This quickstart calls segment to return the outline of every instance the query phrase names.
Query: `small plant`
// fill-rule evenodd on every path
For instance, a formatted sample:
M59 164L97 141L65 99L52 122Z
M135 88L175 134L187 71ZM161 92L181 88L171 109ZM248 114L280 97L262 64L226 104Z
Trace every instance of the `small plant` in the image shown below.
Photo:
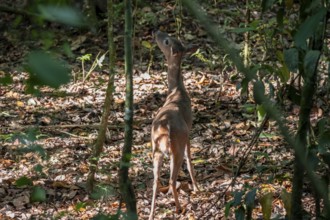
M149 50L149 53L150 59L148 64L147 73L149 73L151 65L152 65L153 61L153 53L152 53L156 45L155 44L151 45L153 44L149 44L151 43L147 41L142 41L142 46Z
M79 57L77 59L81 61L82 71L83 78L82 80L84 83L86 79L87 80L89 76L97 67L102 68L104 59L105 59L105 55L109 52L107 50L100 58L100 51L97 55L86 75L85 64L85 62L91 60L92 54L86 54ZM75 77L74 76L74 81L76 81Z

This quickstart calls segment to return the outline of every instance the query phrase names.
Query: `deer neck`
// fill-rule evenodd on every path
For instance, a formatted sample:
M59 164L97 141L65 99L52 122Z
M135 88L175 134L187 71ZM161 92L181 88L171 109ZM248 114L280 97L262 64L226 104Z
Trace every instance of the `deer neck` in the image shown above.
M169 94L174 90L177 88L177 89L181 89L184 88L183 79L183 77L181 73L181 59L178 59L177 57L173 57L176 59L169 60L168 65L168 85L169 89L168 94Z

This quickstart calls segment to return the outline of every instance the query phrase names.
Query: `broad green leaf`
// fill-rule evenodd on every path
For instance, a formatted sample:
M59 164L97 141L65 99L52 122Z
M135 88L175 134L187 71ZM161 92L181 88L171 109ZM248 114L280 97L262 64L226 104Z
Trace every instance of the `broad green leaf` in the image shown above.
M308 78L305 79L308 81L310 77L311 77L315 70L318 64L318 62L320 55L320 51L316 50L309 50L306 54L304 58L304 72L306 75L304 76Z
M328 130L325 129L327 129L326 127L328 123L328 120L325 118L321 118L317 123L317 129L318 133L317 131L317 136L321 136L321 135Z
M291 48L287 50L284 50L284 61L286 65L291 72L295 72L298 68L299 61L298 50L295 48Z
M282 189L281 196L281 198L283 202L285 210L286 210L287 216L291 216L291 193L288 192L284 189Z
M261 197L260 201L262 208L263 219L268 220L270 220L271 214L272 204L273 198L273 194L274 193L270 192L266 194Z
M288 96L289 98L294 104L299 105L300 105L301 97L301 93L298 89L293 86L295 85L288 85Z
M233 206L234 201L232 200L228 202L227 202L225 206L225 217L228 217L229 215L230 208Z
M327 10L324 8L320 8L317 13L307 18L299 27L295 35L294 36L294 41L296 46L301 48L305 49L307 45L306 44L306 40L314 34L316 30L319 26L319 22L323 19L326 14Z
M261 122L264 118L266 114L266 112L263 106L264 105L257 105L257 110L258 122Z
M33 188L31 193L30 196L30 200L32 203L35 202L42 202L46 201L46 191L42 188L37 186Z
M32 186L33 184L32 180L29 178L25 176L24 176L22 177L21 177L15 181L15 185L19 187L26 186Z
M57 22L68 25L73 26L79 27L86 26L86 22L84 17L82 13L76 9L72 7L66 6L43 5L38 5L40 6L38 8L40 13L43 18L50 21Z
M307 158L307 162L309 167L310 168L315 171L317 167L317 166L320 162L320 160L318 156L317 157L318 152L316 148L315 150L315 147L309 147L308 150Z
M245 210L243 206L240 206L239 208L235 210L235 219L238 220L244 220L245 218Z
M233 206L239 206L241 204L242 198L242 197L244 193L243 191L235 191L234 193L234 197Z
M253 208L255 203L255 199L257 190L258 189L254 188L246 194L245 199L245 205L249 207L252 207Z
M253 92L254 98L257 104L262 104L262 103L264 99L265 93L265 89L264 85L262 81L257 81L254 83Z
M329 149L330 151L330 131L325 131L327 132L322 133L318 139L319 146L319 150L321 154L324 153L326 153Z
M61 62L49 54L45 52L40 51L31 52L28 56L27 70L30 74L30 77L28 81L32 86L37 85L46 85L55 88L57 88L62 85L68 83L70 79L69 70L66 65Z
M283 83L287 83L287 82L290 78L290 72L288 68L285 65L281 67L280 66L279 71L277 71L278 74L280 78Z

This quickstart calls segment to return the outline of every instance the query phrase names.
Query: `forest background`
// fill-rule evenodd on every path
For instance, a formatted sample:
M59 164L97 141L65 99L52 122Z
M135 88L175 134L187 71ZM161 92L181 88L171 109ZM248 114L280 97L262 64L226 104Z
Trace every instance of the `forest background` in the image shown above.
M184 212L178 215L174 213L172 197L161 193L157 199L156 218L208 219L330 219L329 193L330 143L329 118L329 1L324 0L202 1L145 1L111 1L28 0L24 1L2 1L0 5L1 20L0 51L0 142L0 196L0 217L6 219L119 219L145 219L150 211L152 176L150 129L152 118L166 98L166 69L164 58L153 42L152 32L159 29L180 38L184 43L197 45L199 49L184 61L182 68L186 87L191 97L194 119L191 137L193 161L201 191L192 194L187 172L180 173L180 200L184 205ZM165 163L162 174L163 185L167 184L169 163Z

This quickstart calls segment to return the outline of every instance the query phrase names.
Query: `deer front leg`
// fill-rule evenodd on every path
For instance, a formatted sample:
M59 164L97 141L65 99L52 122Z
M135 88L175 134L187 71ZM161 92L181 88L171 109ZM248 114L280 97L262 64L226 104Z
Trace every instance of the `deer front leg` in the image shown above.
M191 162L191 153L190 149L191 145L190 146L190 142L188 139L188 142L185 148L185 154L186 158L187 166L192 182L193 186L193 190L196 192L197 191L199 191L195 177L194 169Z
M160 172L161 164L162 166L163 155L161 152L157 151L156 151L153 156L153 172L154 176L153 187L153 193L151 211L149 216L149 220L152 220L154 217L155 206L156 198L158 190L158 185Z

